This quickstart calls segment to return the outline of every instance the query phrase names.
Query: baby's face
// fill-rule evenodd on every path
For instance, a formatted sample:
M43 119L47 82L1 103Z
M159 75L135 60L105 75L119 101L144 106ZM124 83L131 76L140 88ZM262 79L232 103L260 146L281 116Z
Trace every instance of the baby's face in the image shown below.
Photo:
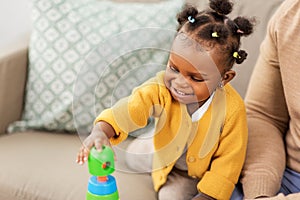
M185 35L179 34L175 39L170 54L168 64L166 69L165 78L165 83L167 87L170 91L174 99L184 104L189 104L199 102L199 103L207 99L216 88L220 82L221 78L220 72L208 52L203 49L199 44Z

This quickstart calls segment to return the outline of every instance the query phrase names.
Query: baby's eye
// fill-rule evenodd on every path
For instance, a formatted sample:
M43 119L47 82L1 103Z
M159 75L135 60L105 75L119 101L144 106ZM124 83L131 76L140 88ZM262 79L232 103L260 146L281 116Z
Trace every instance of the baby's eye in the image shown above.
M175 72L179 72L178 69L177 70L174 66L170 65L169 64L170 69Z
M192 76L191 79L196 82L204 82L205 80L204 79Z

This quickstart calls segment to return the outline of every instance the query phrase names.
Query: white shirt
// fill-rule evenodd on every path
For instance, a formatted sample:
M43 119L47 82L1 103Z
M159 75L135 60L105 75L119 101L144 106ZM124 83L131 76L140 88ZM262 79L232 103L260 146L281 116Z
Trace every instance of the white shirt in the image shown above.
M215 93L214 91L207 101L192 114L191 119L192 117L192 122L194 122L199 121L207 110L212 101L213 97Z

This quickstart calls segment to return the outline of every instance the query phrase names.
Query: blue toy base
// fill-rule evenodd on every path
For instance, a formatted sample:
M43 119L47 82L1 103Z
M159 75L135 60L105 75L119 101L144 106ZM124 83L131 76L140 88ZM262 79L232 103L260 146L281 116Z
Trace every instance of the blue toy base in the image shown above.
M114 177L110 175L107 176L107 181L103 182L99 182L97 179L97 176L92 176L89 180L88 185L87 200L119 200L119 197L116 184L116 181Z

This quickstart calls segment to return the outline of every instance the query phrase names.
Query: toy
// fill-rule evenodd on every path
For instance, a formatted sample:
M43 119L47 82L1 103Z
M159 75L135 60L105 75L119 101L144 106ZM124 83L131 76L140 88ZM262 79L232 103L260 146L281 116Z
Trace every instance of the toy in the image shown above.
M88 161L88 165L89 173L92 175L88 183L88 190L86 196L86 200L119 200L119 196L116 184L115 178L111 175L114 171L114 154L111 148L107 146L103 146L101 152L97 151L95 147L92 148L89 154Z

